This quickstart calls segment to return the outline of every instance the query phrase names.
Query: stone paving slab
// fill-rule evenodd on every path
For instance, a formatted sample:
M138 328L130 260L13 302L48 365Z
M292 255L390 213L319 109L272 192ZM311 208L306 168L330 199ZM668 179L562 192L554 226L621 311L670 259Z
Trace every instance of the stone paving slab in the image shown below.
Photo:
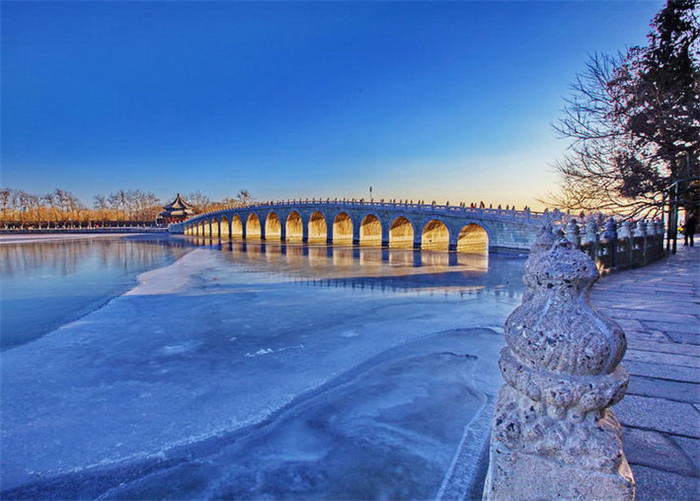
M700 391L697 383L690 383L679 381L665 380L640 376L631 378L628 394L633 395L656 397L683 402L690 402L696 404L700 404Z
M668 323L679 324L685 326L690 325L695 316L684 313L673 313L669 311L664 311L663 317L659 317L659 310L662 306L655 308L656 311L642 308L641 305L637 305L638 309L607 308L611 315L618 319L623 318L639 320L644 324L647 322L652 322L657 325L662 318L664 324ZM654 307L650 305L649 307Z
M613 408L620 422L625 426L640 428L700 439L700 414L697 408L690 403L686 402L671 401L666 399L635 395L627 395L623 400Z
M700 345L700 336L694 333L675 332L671 331L667 331L665 334L672 339L675 343L691 344Z
M623 360L623 364L632 376L640 376L656 378L663 380L679 381L700 384L700 373L693 368L685 367L679 367L657 363L653 363L635 362Z
M648 351L642 351L630 348L625 356L625 359L631 361L654 363L664 364L678 366L682 366L692 368L696 367L700 361L697 356L682 355L660 352L655 353ZM632 343L631 347L635 345Z
M642 322L642 326L656 330L666 331L681 332L688 334L700 335L697 329L693 326L688 324L682 323L677 323L665 321L655 321L647 320ZM664 318L660 311L660 318Z
M686 344L682 342L675 342L671 343L661 341L657 342L637 339L634 344L634 350L653 352L672 353L684 355L690 355L696 357L700 357L700 345ZM666 340L668 338L664 336L660 339Z
M665 471L639 465L633 465L632 467L637 486L636 491L636 501L657 501L696 500L700 499L700 491L697 478L671 473Z
M697 468L685 451L671 438L659 432L629 428L624 431L623 440L628 450L627 458L630 463L645 466L686 476L693 476Z
M677 437L671 437L684 451L689 459L690 458L694 465L696 469L700 469L700 440L691 439L682 437Z
M613 408L624 429L624 448L636 479L638 500L700 500L700 248L680 247L677 254L645 267L614 273L601 278L593 288L591 299L596 308L616 321L625 331L628 341L628 350L622 363L632 375L627 396Z

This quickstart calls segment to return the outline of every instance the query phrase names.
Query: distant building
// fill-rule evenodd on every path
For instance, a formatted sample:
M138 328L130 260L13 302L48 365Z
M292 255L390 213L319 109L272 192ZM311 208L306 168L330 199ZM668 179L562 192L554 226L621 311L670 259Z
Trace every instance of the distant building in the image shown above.
M175 200L170 204L163 206L165 210L158 215L157 222L167 224L183 221L196 213L194 206L184 201L179 193L178 193Z

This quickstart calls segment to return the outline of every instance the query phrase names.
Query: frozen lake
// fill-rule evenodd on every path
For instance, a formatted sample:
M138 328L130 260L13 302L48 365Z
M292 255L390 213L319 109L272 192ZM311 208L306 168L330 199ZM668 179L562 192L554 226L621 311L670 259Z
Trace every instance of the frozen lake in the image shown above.
M1 490L2 498L108 499L421 499L470 495L481 476L492 401L500 383L497 364L504 318L521 301L523 257L463 255L452 253L348 247L228 243L191 247L205 242L186 237L162 239L93 239L94 249L77 258L65 249L76 242L15 243L13 251L0 253L3 279L2 313L23 307L24 324L41 323L42 327L16 332L3 323L2 383ZM74 306L65 323L38 313L53 295ZM112 256L115 249L131 249L119 272L93 256ZM31 281L36 274L44 274L36 285L5 287L6 279ZM74 263L59 280L50 278L72 255ZM79 295L86 283L94 284L86 299ZM92 258L97 264L81 270L81 263Z

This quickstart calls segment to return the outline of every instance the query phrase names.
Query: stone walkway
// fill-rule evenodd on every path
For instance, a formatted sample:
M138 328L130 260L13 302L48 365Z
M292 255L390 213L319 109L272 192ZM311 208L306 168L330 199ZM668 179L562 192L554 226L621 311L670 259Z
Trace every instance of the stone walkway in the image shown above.
M613 408L624 429L624 448L636 479L638 500L700 500L700 246L689 248L680 246L677 254L647 267L624 271L601 278L593 289L591 298L594 305L619 323L628 336L628 350L622 362L632 375L626 398Z

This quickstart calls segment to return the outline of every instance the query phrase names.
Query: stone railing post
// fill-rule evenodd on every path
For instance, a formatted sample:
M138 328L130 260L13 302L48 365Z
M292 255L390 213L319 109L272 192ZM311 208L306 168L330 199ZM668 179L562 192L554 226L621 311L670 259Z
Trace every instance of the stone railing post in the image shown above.
M628 265L628 266L633 264L633 255L634 257L633 248L634 248L633 241L633 235L631 222L628 220L624 220L621 225L618 236L619 246L623 248L626 262L624 264Z
M647 235L649 236L647 244L649 248L647 253L648 261L655 261L658 257L656 245L657 243L657 239L656 224L654 220L647 220Z
M572 218L569 222L566 227L566 238L575 248L579 248L581 243L580 232L579 227L575 218Z
M601 243L605 252L606 259L603 259L603 264L614 270L617 266L617 243L618 239L617 234L617 224L614 219L615 218L610 217L605 226Z
M595 262L565 239L558 239L553 246L547 247L553 236L542 232L535 243L527 263L524 280L528 288L519 307L514 310L505 323L506 346L502 349L499 364L505 382L499 393L492 425L489 469L483 498L489 501L504 500L587 499L633 500L635 489L633 476L623 452L620 425L609 407L623 398L628 382L628 373L618 365L626 350L625 336L617 325L592 309L588 299L589 290L598 276Z
M582 240L582 245L585 249L585 251L592 260L597 261L598 255L599 239L598 226L596 220L592 218L587 221L585 234Z
M637 239L639 252L639 264L646 265L646 252L647 234L646 230L647 226L643 220L639 220L636 222L635 233L635 238Z
M656 223L657 235L657 248L658 258L661 258L664 254L664 239L665 229L663 219L657 219Z

